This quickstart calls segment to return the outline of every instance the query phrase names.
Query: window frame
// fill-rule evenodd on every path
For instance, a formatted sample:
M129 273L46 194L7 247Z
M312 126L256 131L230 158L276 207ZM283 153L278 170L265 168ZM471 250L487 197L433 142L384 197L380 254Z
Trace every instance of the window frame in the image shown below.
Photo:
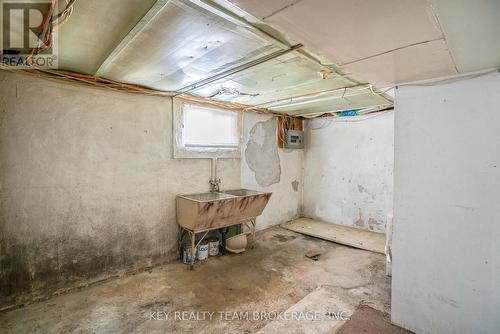
M198 158L202 159L223 158L230 158L237 159L241 158L241 153L242 137L243 133L242 129L243 117L243 113L236 111L213 106L208 104L201 103L177 98L173 98L173 154L174 158ZM226 112L228 111L237 113L237 132L238 142L237 146L231 147L205 146L186 146L183 141L184 121L184 105L190 105L203 107Z

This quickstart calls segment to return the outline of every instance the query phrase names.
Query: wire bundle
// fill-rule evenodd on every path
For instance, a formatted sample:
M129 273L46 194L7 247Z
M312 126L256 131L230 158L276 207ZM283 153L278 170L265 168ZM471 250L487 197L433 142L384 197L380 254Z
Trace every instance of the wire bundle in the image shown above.
M66 5L64 10L59 13L55 12L58 6L59 0L52 0L48 10L43 19L40 27L41 31L39 38L40 41L38 46L32 50L30 55L27 60L28 64L34 66L34 63L32 61L32 57L41 53L46 50L50 49L54 43L53 32L59 28L67 22L73 12L73 6L76 0L66 0Z
M104 89L136 94L155 96L181 97L187 100L199 103L237 111L250 111L268 114L279 117L280 127L279 137L284 143L287 130L295 129L295 123L296 117L286 115L270 110L266 105L270 106L277 102L283 102L280 100L266 103L260 106L252 106L231 102L218 101L212 98L226 94L255 96L259 94L249 94L240 92L233 88L222 87L215 95L207 98L199 97L185 93L181 94L177 92L162 91L136 84L124 83L95 76L42 68L33 62L33 57L51 48L54 42L53 33L59 28L67 22L73 13L74 7L76 0L65 0L66 4L64 10L56 13L60 0L52 0L48 10L44 17L40 27L41 33L39 37L40 41L38 46L32 50L26 61L30 68L26 70L15 70L15 72L50 80L57 81L63 81L73 85L85 85L100 89ZM322 114L308 115L297 116L301 119L328 116L340 116L335 112L327 112ZM343 88L345 94L348 89L370 89L373 94L380 95L380 93L376 93L371 85L359 85L351 87ZM339 89L316 93L306 94L299 97L289 98L290 102L294 100L323 94L333 92ZM375 112L388 109L379 107L374 110L372 108L363 110L362 113ZM13 68L7 65L0 63L0 69L14 72Z
M280 140L284 143L286 143L286 132L289 130L295 130L296 128L296 117L282 114L279 117L279 121L280 123L278 135Z

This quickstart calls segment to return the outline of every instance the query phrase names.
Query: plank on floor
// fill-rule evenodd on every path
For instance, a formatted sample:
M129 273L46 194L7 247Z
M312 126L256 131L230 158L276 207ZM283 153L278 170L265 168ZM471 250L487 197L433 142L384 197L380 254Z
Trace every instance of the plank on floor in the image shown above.
M294 314L298 315L313 314L310 312L319 312L316 316L319 319L284 319L271 321L256 334L278 334L301 333L311 333L320 334L333 333L347 322L332 317L328 317L327 312L344 312L346 317L352 315L356 309L355 305L356 301L347 290L341 288L329 286L321 286L310 293L297 303L283 313L289 317Z
M385 234L334 224L306 218L301 218L282 224L280 226L292 231L334 242L370 251L385 254Z

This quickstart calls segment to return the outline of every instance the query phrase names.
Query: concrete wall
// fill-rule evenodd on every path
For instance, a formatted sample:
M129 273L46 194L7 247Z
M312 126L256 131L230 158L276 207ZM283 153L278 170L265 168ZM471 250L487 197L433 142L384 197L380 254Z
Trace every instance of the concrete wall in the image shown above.
M0 71L0 307L52 293L57 290L84 284L128 271L172 260L176 257L177 231L175 220L175 198L177 194L207 191L211 172L209 159L172 159L172 121L171 98L139 96L72 86ZM263 229L298 217L301 211L304 150L285 150L276 148L276 118L264 114L244 113L244 141L242 159L220 160L218 174L222 179L222 189L242 187L273 192L269 205L258 220L258 228ZM313 155L316 149L323 150L329 155L327 141L321 141L321 145L309 145ZM315 174L308 174L305 180L312 180ZM361 195L357 186L350 189ZM370 183L364 181L363 186L369 189ZM343 160L329 162L335 166ZM312 137L311 143L320 143ZM368 223L371 216L363 219Z
M392 111L372 116L366 116L340 119L328 118L313 119L307 122L306 133L306 145L304 167L303 213L305 216L326 221L384 233L387 214L392 213L393 192L394 126L394 115Z
M500 333L500 124L500 74L496 73L487 76L446 84L424 87L400 87L396 92L395 173L395 184L392 299L392 321L417 333Z
M206 192L211 174L211 160L172 159L172 121L171 98L139 96L72 86L8 73L0 70L0 307L43 293L48 293L57 289L95 280L135 268L141 268L176 258L177 230L175 219L175 195L183 193ZM223 188L240 188L240 160L220 160L218 174L223 180Z
M268 115L253 113L244 113L244 142L241 167L241 181L244 188L268 191L273 193L268 205L262 216L257 219L257 228L261 229L297 218L299 214L302 192L302 170L303 150L277 149L277 119Z

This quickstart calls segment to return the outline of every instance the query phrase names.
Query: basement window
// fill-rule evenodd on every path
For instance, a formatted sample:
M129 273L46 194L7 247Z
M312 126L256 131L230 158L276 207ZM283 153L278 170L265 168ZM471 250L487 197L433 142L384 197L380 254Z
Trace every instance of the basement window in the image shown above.
M174 158L213 158L217 157L234 158L240 158L240 143L241 113L229 110L199 104L195 104L188 101L175 101L174 102Z

